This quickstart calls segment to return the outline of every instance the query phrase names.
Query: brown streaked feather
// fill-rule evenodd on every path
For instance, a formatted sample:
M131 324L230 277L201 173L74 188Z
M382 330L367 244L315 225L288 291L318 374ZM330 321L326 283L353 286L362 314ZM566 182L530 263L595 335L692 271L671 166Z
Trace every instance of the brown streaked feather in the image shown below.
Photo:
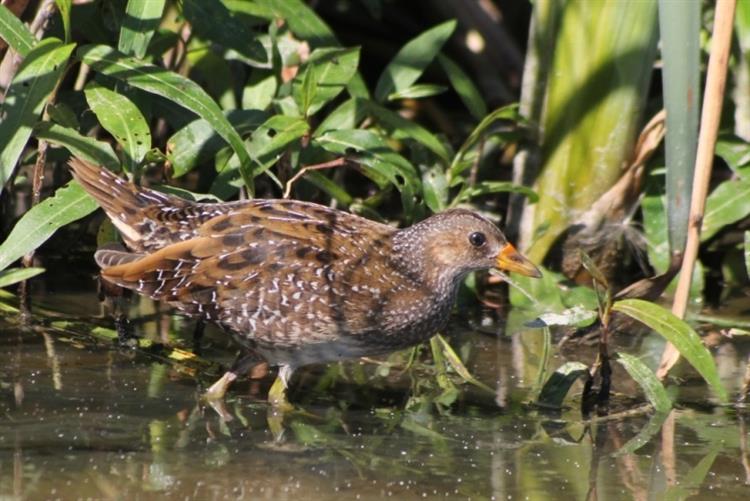
M176 197L145 188L139 188L105 169L94 166L75 157L69 163L74 177L99 204L105 211L118 229L128 247L136 251L153 251L172 243L192 238L195 234L195 230L205 221L232 209L233 204L198 204Z

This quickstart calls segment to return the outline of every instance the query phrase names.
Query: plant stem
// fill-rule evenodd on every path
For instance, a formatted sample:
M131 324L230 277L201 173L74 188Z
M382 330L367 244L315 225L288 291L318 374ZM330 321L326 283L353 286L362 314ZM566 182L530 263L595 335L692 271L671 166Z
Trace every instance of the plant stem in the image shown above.
M708 190L725 89L733 23L736 0L717 0L716 11L706 83L697 151L686 246L677 288L672 309L673 314L680 318L684 318L688 303L691 281L700 242L700 233ZM679 360L679 352L670 342L665 348L656 375L663 380L671 368Z

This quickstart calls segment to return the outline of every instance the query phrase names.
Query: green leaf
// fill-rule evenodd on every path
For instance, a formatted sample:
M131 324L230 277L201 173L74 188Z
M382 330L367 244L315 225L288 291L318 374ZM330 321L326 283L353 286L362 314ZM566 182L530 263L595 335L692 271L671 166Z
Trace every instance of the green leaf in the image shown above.
M254 192L253 171L252 167L253 161L246 149L242 139L223 114L218 106L204 90L194 82L180 75L126 56L105 45L88 45L80 48L77 53L78 58L95 70L107 75L124 81L133 86L168 99L190 110L209 122L220 136L230 144L240 160L240 171L250 194Z
M26 268L13 268L0 271L0 289L28 279L38 275L44 272L44 268L32 267Z
M86 99L91 109L97 117L102 127L110 133L123 148L129 172L134 173L148 152L151 148L151 133L147 122L136 105L126 97L91 81L84 90Z
M437 339L443 354L450 365L459 376L467 382L492 394L496 391L475 378L469 371L453 348L443 336L436 333L435 338Z
M440 212L446 208L449 194L448 184L443 169L439 167L435 167L425 172L422 177L422 183L423 195L425 203L432 212Z
M437 95L443 93L448 89L444 86L435 84L415 84L403 90L391 93L387 97L387 101L394 101L402 99L417 99Z
M263 72L257 69L251 76L250 80L243 90L242 99L242 108L246 110L253 109L262 110L266 110L271 104L278 88L278 84L275 74Z
M0 193L13 172L24 148L31 134L32 129L43 109L48 97L54 88L75 45L64 45L59 39L48 38L41 41L27 54L9 88L0 114L5 114L0 126Z
M345 189L340 186L336 183L319 172L312 171L307 173L303 179L326 193L334 199L340 204L345 207L349 207L354 201L353 197L347 193Z
M661 48L663 66L661 74L665 108L667 113L666 122L665 152L667 169L666 180L668 229L671 252L684 251L687 232L693 175L697 147L700 104L701 26L701 5L697 2L675 2L668 0L659 0L658 5Z
M680 353L706 381L720 401L725 402L729 399L726 390L721 383L714 360L696 332L686 323L661 306L646 301L635 299L626 299L614 303L612 309L625 314L644 324L662 336L675 346Z
M646 366L639 358L625 353L619 353L617 360L626 370L631 377L636 381L643 390L646 397L657 413L665 413L672 408L672 403L663 385L656 376L653 371Z
M401 91L409 87L417 81L423 73L425 69L435 58L456 27L456 21L451 20L429 29L410 41L401 49L387 66L377 82L375 93L375 99L380 102L385 101L389 94Z
M439 139L428 130L412 121L404 118L400 115L372 101L359 99L361 106L382 126L388 129L392 136L396 139L411 139L421 144L434 153L447 165L450 160L450 154L447 149Z
M325 48L315 49L301 71L293 81L292 93L296 102L305 116L313 115L342 91L356 73L359 60L360 48L347 49L337 48Z
M0 37L15 51L22 57L26 57L30 51L34 48L36 41L31 33L21 21L4 5L0 5Z
M183 13L197 34L203 38L213 41L227 48L235 50L243 57L243 61L253 66L264 65L268 62L268 55L265 48L256 38L255 34L243 21L239 19L218 0L183 0Z
M510 182L500 181L482 181L473 186L466 186L455 198L450 206L455 206L459 204L470 200L475 197L488 194L504 192L509 192L518 193L524 195L529 198L529 203L534 203L539 200L536 192L530 188Z
M539 328L555 326L569 326L584 327L592 324L598 317L598 312L587 308L579 304L571 308L567 308L559 312L546 312L540 315L535 319L525 324L526 327L535 328Z
M588 372L588 367L579 362L567 362L561 366L551 375L542 388L536 403L541 406L557 409L561 408L563 401L573 384L582 376Z
M146 54L151 39L161 20L166 0L128 0L125 14L119 35L118 48L123 54L132 55L142 60Z
M57 229L89 214L97 208L97 203L76 182L71 182L56 191L54 195L44 200L29 210L16 224L7 238L0 246L0 270L7 268L12 263L29 252L36 249L46 241Z
M341 104L334 110L326 116L316 129L313 135L317 137L331 130L354 129L363 121L367 114L365 107L366 100L358 98L351 98Z
M167 140L167 156L172 166L174 177L182 176L199 164L213 158L216 154L225 144L212 125L204 119L197 119L176 132ZM242 136L249 134L264 122L268 117L266 113L258 110L233 110L226 114L227 119Z
M739 180L728 180L723 182L710 193L706 200L701 236L701 241L706 241L716 234L721 228L745 218L750 212L750 178Z
M341 155L346 155L361 165L364 174L383 187L385 183L392 183L401 193L405 212L410 214L413 207L413 196L420 191L420 182L413 165L402 156L392 150L384 139L369 130L357 129L349 130L330 131L314 140L318 144L328 151Z
M61 16L63 23L64 33L65 39L65 43L69 43L71 39L70 17L71 13L72 4L72 0L55 0L55 3Z
M715 151L716 155L722 158L732 170L735 174L742 175L743 167L750 165L750 144L737 136L724 134L726 135L720 135L717 141Z
M475 119L480 120L487 114L487 106L480 92L473 83L466 73L452 60L442 54L438 54L438 61L445 72L452 86L464 104Z
M69 150L74 156L79 157L87 161L98 165L102 165L115 172L120 170L120 162L109 144L83 135L72 129L49 122L41 122L34 129L34 135L39 139L43 139L52 144L62 146Z
M309 124L303 118L280 115L276 115L271 117L262 124L252 133L249 145L249 149L254 152L254 157L260 166L256 175L265 171L273 165L291 144L301 139L309 130Z
M485 133L489 127L499 120L508 120L516 122L520 119L518 112L518 107L515 103L495 110L484 118L471 133L462 145L455 156L451 165L450 174L450 179L458 176L467 166L461 161L466 154L481 138Z

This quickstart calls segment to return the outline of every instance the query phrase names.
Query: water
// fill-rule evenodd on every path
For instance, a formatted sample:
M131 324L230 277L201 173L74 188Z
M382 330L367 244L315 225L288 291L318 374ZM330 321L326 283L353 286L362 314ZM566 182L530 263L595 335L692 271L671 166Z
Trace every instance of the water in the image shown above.
M492 323L455 335L451 343L468 356L470 371L498 392L493 396L463 384L456 404L439 412L433 402L441 393L426 365L404 372L359 362L307 369L294 376L291 398L298 410L280 417L263 401L272 377L233 385L227 399L228 422L199 400L200 386L211 382L212 373L193 377L189 365L171 361L162 353L114 347L111 343L58 327L60 318L77 319L104 326L93 290L74 295L50 294L34 298L37 309L25 328L15 312L0 313L0 496L4 499L276 499L369 499L389 497L400 499L654 499L716 496L725 499L747 499L750 494L750 453L748 447L748 410L714 406L701 383L690 372L682 371L678 410L663 418L638 410L643 402L637 387L615 363L613 411L632 410L618 417L590 422L582 419L574 398L560 415L525 406L534 381L541 337L535 330L503 338L476 332L497 330ZM189 344L190 327L166 315L150 314L143 302L136 331L147 338ZM739 390L750 350L740 339L723 343L715 351L724 383L734 392ZM659 352L661 340L654 336L618 339L619 347L653 362ZM234 352L222 336L209 332L203 358L228 363ZM590 348L575 348L567 357L589 363L595 354ZM630 454L617 453L641 432L644 445ZM460 320L457 331L481 321ZM552 362L553 368L565 360L560 354Z

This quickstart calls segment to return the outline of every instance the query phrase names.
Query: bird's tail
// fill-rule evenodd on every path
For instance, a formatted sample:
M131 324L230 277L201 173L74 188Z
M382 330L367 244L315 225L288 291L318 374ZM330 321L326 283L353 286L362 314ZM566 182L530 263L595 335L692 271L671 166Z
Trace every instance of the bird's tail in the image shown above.
M166 209L173 212L187 208L191 203L182 199L144 188L139 188L108 170L88 163L74 157L69 163L74 178L98 203L104 210L122 235L127 246L135 251L149 251L176 240L170 227L170 221L163 217Z

